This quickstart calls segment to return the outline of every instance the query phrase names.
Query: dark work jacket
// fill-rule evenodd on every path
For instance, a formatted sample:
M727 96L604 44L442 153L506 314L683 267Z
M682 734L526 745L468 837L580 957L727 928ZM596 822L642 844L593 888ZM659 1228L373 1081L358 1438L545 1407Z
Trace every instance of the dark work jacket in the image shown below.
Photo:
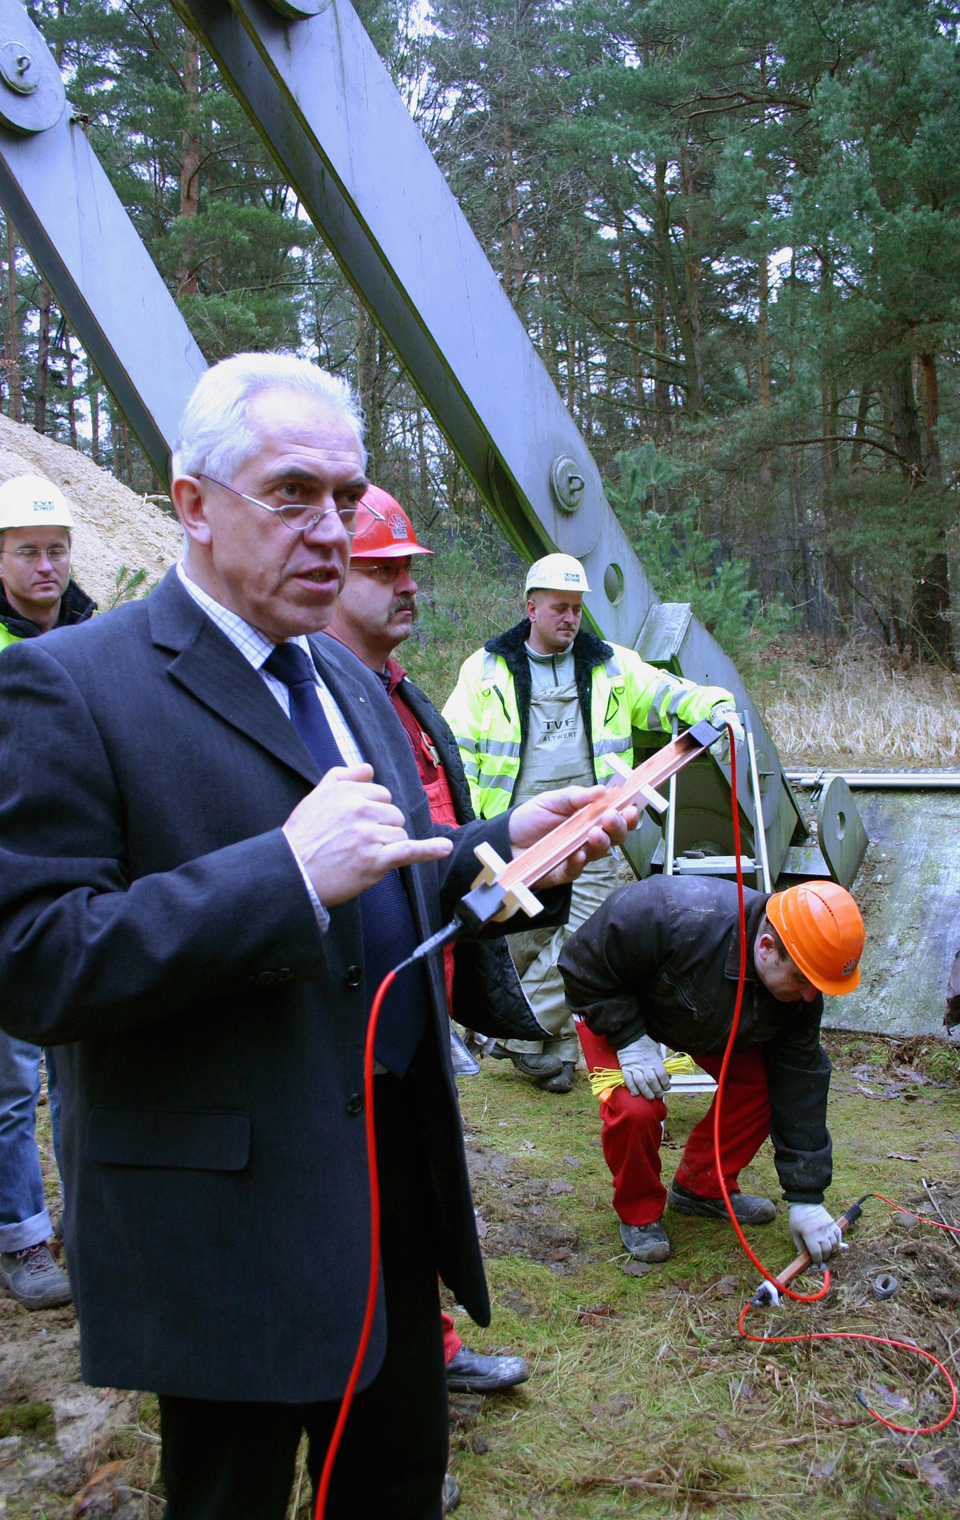
M97 605L71 578L61 599L56 628L72 626L89 620L97 609ZM38 625L15 610L5 595L0 580L0 622L16 639L27 639L41 636L42 630Z
M453 1017L465 1027L489 1036L527 1040L543 1040L550 1037L534 1016L522 987L506 942L460 941L454 947ZM405 675L396 690L434 744L447 775L457 821L461 825L474 821L475 817L460 751L449 725L423 691Z
M617 1050L645 1035L692 1055L723 1053L732 1026L738 982L740 943L736 885L712 878L654 876L619 889L565 944L559 962L570 1010ZM818 1039L824 999L779 1003L757 977L752 950L768 896L745 888L748 956L744 996L735 1051L759 1047L764 1057L771 1110L771 1132L778 1175L788 1202L820 1203L832 1177L832 1145L825 1123L831 1064Z
M532 696L532 682L528 658L525 647L530 635L530 621L526 618L510 629L486 642L485 649L503 659L513 677L521 732L520 747L521 763L529 732L529 715ZM575 681L580 709L582 713L588 749L592 756L592 672L597 666L606 664L613 654L613 648L588 630L581 628L576 635L573 646Z
M199 1398L304 1403L340 1396L360 1333L369 1255L369 1198L361 1095L366 1002L360 910L355 900L333 908L323 933L280 825L320 778L317 765L262 679L180 585L173 570L151 596L75 627L9 647L0 660L0 1019L7 1031L38 1044L56 1044L62 1090L67 1252L81 1331L81 1365L85 1381ZM432 1020L402 1088L418 1116L436 1209L436 1268L479 1323L490 1321L452 1073L442 960L426 962ZM408 740L379 681L344 648L316 638L314 658L364 753L418 838L435 831ZM483 837L508 854L509 816L455 830L451 857L402 872L419 937L445 923L476 872L473 847ZM385 1352L382 1302L362 1380L369 1383ZM570 893L544 893L552 921L563 921Z

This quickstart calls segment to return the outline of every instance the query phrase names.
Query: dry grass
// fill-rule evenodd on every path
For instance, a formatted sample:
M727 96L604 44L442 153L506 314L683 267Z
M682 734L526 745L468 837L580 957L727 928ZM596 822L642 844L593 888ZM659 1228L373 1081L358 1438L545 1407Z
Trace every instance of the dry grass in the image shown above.
M834 650L829 661L797 652L782 659L776 677L759 680L753 690L784 764L862 767L879 766L910 768L956 767L960 762L960 690L955 676L935 668L891 669L878 652L854 646Z

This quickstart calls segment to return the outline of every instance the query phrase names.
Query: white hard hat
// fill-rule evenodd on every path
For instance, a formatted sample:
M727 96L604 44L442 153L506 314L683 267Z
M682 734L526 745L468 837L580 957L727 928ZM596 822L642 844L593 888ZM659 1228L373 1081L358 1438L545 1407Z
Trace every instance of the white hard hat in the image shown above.
M8 529L41 526L58 526L70 529L74 524L69 505L62 491L50 481L39 475L21 475L8 480L0 486L0 532Z
M552 553L538 560L530 568L526 576L525 593L534 589L561 590L586 593L590 590L583 565L572 556L561 553Z

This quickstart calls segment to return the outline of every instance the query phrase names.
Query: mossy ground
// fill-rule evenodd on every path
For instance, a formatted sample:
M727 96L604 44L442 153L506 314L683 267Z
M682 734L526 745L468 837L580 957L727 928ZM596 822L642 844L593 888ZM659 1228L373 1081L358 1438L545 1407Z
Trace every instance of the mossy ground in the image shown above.
M960 1438L897 1438L869 1419L856 1391L910 1401L907 1412L882 1404L889 1417L907 1425L948 1407L939 1385L926 1382L927 1366L856 1343L762 1349L739 1340L736 1316L758 1281L728 1226L666 1215L674 1252L670 1261L639 1278L627 1277L601 1151L598 1112L582 1072L568 1098L546 1097L501 1064L486 1063L480 1077L460 1082L464 1120L476 1143L508 1154L521 1173L563 1186L546 1206L576 1238L576 1249L552 1263L514 1255L487 1261L494 1313L491 1328L480 1332L463 1320L461 1334L479 1351L522 1351L534 1370L529 1384L500 1397L455 1401L452 1465L463 1490L463 1520L692 1515L784 1516L908 1515L955 1511ZM928 1204L919 1177L955 1179L960 1151L960 1094L955 1053L933 1041L909 1051L862 1037L834 1048L837 1070L830 1112L836 1160L833 1208L875 1190L915 1208ZM823 1306L753 1317L771 1330L850 1328L916 1339L942 1357L951 1355L960 1301L960 1256L939 1231L891 1222L890 1208L870 1201L838 1268L835 1291ZM663 1163L668 1177L707 1098L671 1098ZM776 1224L750 1232L753 1247L777 1271L794 1255L782 1206ZM769 1144L740 1180L745 1189L779 1196ZM868 1282L885 1268L899 1277L902 1290L884 1305L874 1301ZM904 1083L898 1067L950 1083L944 1088L909 1080L906 1096L883 1096ZM480 1183L477 1204L484 1218L491 1189Z

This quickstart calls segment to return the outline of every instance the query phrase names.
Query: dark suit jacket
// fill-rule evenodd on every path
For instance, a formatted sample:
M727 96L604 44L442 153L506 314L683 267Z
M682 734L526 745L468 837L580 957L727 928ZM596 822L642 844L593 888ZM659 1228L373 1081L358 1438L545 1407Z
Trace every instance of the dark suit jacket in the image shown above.
M501 938L490 942L482 940L461 940L454 945L454 974L452 1016L467 1028L499 1039L542 1040L550 1038L549 1032L541 1027L529 1004L506 943ZM448 724L423 691L405 675L396 690L437 749L447 775L458 825L476 820L460 750Z
M0 661L0 1017L6 1030L39 1044L56 1043L64 1098L67 1248L81 1328L82 1372L88 1382L204 1398L301 1402L331 1399L343 1390L360 1329L369 1245L368 1186L360 1099L365 1012L360 914L356 901L333 909L329 931L321 935L302 877L279 826L319 778L318 767L261 679L169 573L154 595L85 625L9 648ZM421 1106L438 1214L437 1269L479 1323L490 1319L449 1060L446 1005L440 957L427 970L434 1018L408 1079ZM362 749L419 837L435 832L408 741L380 683L349 652L317 639L316 660ZM450 859L403 873L419 933L425 936L447 919L477 870L471 847L483 836L508 855L507 817L459 830ZM382 1361L385 1331L379 1312L364 1382ZM551 895L551 917L563 919L563 894Z

